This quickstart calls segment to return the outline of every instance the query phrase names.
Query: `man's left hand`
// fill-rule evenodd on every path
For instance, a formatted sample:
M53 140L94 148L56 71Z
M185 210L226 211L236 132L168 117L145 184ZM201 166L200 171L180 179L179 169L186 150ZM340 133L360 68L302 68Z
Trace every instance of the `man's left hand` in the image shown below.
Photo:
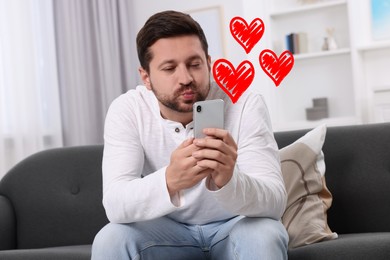
M213 169L210 178L218 188L221 188L227 184L232 177L237 157L237 145L232 137L227 130L212 128L207 128L202 131L206 134L206 138L198 139L194 139L194 144L200 148L200 150L193 152L192 156L198 160L197 164L201 167Z

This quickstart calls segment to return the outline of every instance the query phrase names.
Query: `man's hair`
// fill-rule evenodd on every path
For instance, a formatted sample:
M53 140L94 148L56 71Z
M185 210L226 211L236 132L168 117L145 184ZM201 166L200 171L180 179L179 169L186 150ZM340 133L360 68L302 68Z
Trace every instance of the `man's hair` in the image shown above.
M208 44L204 33L200 25L190 15L175 11L170 10L157 13L149 18L139 32L136 39L138 56L142 68L149 72L149 64L153 57L150 48L157 40L164 38L169 38L178 36L193 35L197 36L199 39L206 56L208 58Z

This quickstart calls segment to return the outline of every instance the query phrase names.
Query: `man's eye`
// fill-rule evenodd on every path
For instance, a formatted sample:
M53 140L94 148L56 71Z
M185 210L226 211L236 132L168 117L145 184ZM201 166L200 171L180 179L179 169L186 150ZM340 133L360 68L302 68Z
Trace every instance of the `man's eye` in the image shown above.
M166 67L161 70L165 71L173 71L174 69L174 67Z
M200 66L200 63L194 63L189 66L194 67L195 67L195 68Z

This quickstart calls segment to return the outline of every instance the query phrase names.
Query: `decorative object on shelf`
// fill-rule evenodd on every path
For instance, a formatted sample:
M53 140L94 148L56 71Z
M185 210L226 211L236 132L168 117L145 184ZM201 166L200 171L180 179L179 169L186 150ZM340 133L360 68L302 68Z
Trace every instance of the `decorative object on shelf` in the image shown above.
M374 40L381 40L390 39L390 0L371 0L371 20L372 36Z
M323 43L323 44L321 48L324 52L325 51L329 50L328 38L326 37L325 36Z
M374 122L390 122L390 84L387 84L383 85L376 85L372 87L373 91L373 118Z
M390 104L388 105L376 105L374 109L375 117L375 122L390 122Z
M336 29L332 28L326 28L327 36L328 51L329 50L334 50L338 49L338 46L335 39L334 34L334 30Z
M335 39L334 34L334 28L327 27L329 28L326 28L327 37L325 37L321 48L323 51L334 50L338 49L338 46Z
M297 1L301 4L313 4L319 2L319 0L299 0Z
M310 121L319 120L319 119L328 118L328 102L327 98L315 98L311 101L313 102L313 107L309 108L306 108L306 119Z

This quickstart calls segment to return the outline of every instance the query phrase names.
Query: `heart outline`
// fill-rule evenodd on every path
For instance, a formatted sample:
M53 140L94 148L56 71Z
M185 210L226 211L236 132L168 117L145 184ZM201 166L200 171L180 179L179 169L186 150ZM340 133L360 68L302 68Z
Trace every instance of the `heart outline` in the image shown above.
M250 25L241 17L238 16L231 19L230 24L230 31L233 37L244 49L247 54L251 51L254 46L259 42L263 35L265 30L265 26L263 21L259 18L255 18ZM242 26L236 26L240 24Z
M248 89L252 82L254 78L255 74L255 70L253 64L249 61L245 60L238 65L236 70L231 62L226 59L219 59L214 62L213 67L213 76L215 80L218 85L229 97L233 103L233 104L237 102L241 95Z
M271 50L265 49L260 53L259 57L259 61L260 65L263 70L273 81L277 88L283 80L289 73L292 69L294 64L294 57L291 52L287 50L281 53L279 57Z

